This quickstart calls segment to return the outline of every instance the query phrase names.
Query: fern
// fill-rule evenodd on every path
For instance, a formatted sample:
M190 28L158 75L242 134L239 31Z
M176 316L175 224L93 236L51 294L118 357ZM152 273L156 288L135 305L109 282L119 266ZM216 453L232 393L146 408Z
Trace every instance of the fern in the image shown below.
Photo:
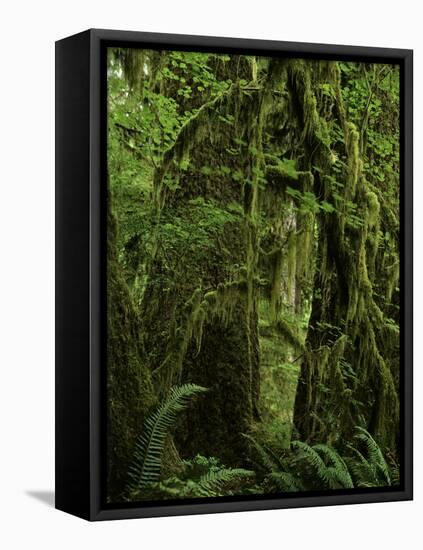
M395 472L392 474L379 446L367 430L361 427L356 427L355 439L363 444L365 448L365 453L367 457L355 447L349 446L348 447L354 456L354 458L347 459L352 473L359 487L375 487L383 485L392 485Z
M356 429L355 439L359 440L365 444L370 463L376 471L380 472L388 485L391 485L391 479L389 469L385 459L379 446L369 432L363 428L357 426Z
M127 487L128 491L134 491L142 489L155 482L159 479L161 468L161 459L163 450L168 432L176 420L178 414L186 408L191 397L208 390L200 386L192 384L186 384L181 386L171 388L168 398L145 420L144 428L136 443L135 448L133 461L128 473L129 479Z
M297 477L293 474L288 472L273 472L270 477L277 489L283 492L293 492L305 490L305 488L302 483L301 479Z
M179 474L160 481L149 484L141 494L137 494L137 498L146 499L192 498L205 497L214 497L235 494L247 494L251 487L251 483L256 474L252 471L246 470L241 468L237 469L226 468L216 457L206 457L198 455L192 459L183 461L184 469Z
M346 445L347 455L341 455L338 450L326 444L320 443L312 446L302 441L293 441L291 445L292 449L290 455L278 457L276 450L260 444L252 436L246 436L257 452L260 462L260 466L267 474L266 478L272 488L282 491L297 491L321 489L351 489L355 487L378 487L395 483L399 477L397 469L389 466L380 448L368 431L360 427L356 427L354 439L361 444L362 450L351 445Z
M376 473L372 467L372 466L360 451L354 447L350 445L346 446L354 456L346 458L350 470L355 480L358 487L371 487L377 485L377 480Z
M303 460L312 467L317 478L322 481L325 486L331 486L331 475L324 461L317 451L312 447L306 443L301 441L294 441L292 444L293 449L298 450L298 459Z
M199 492L204 496L217 496L221 493L224 486L241 478L253 477L255 472L243 469L226 469L213 470L209 471L201 477L198 483Z
M242 434L246 439L252 443L260 460L260 466L266 471L270 473L279 469L279 465L276 457L273 452L262 445L253 437L247 434Z
M340 487L345 488L354 488L354 484L346 462L336 450L329 446L324 444L317 444L312 447L331 465L328 465L328 472L332 488L336 488Z

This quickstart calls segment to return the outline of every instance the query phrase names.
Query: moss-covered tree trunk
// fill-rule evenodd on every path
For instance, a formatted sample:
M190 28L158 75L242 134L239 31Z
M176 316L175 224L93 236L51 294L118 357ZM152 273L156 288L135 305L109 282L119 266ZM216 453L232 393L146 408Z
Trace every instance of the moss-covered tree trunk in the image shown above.
M113 501L118 500L128 480L127 474L134 447L135 441L142 429L145 414L154 403L155 399L149 368L141 361L139 326L137 314L117 257L116 240L116 221L111 210L111 201L109 196L107 247L107 357L107 457L108 467L107 474L108 498Z
M164 394L172 384L189 381L208 387L209 391L198 408L182 421L175 439L181 452L188 457L198 453L219 457L228 465L244 464L249 445L243 435L250 431L254 419L258 419L259 379L258 301L259 297L258 259L259 255L259 232L260 176L263 172L262 130L266 113L265 92L244 93L239 85L242 76L257 78L256 60L238 59L235 55L226 68L226 75L233 83L227 92L201 109L182 130L174 146L168 152L155 177L156 224L163 229L158 229L142 306L143 343L158 392ZM175 252L166 248L163 233L168 223L174 223L180 223L183 246ZM199 246L189 237L204 228L204 247ZM171 191L165 181L178 177L178 185ZM222 219L222 212L234 212L228 219Z
M317 102L313 91L319 88L310 84L322 75L322 65L305 67L298 64L291 64L291 95L298 100L298 114L308 132L309 149L314 151L314 165L312 169L315 195L336 207L335 211L322 210L317 217L318 244L312 309L294 409L295 436L310 443L321 442L340 444L351 442L354 426L361 425L370 431L381 445L394 449L399 415L395 375L385 356L392 333L377 302L375 290L379 277L375 264L380 224L380 203L372 185L365 177L359 148L360 136L353 124L347 121L340 92L339 75L334 64L326 66L326 80L334 89L333 108L343 138L334 144L324 139L326 124L324 113L316 108ZM341 177L332 169L333 159L339 157L342 161ZM356 214L350 217L344 208L349 204L356 205ZM338 186L333 185L335 177L341 179L342 197Z

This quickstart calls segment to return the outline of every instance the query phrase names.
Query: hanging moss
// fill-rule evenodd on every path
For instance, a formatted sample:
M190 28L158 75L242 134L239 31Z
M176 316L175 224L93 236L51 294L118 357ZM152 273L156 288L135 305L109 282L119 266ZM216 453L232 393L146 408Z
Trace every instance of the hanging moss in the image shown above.
M385 329L383 316L375 301L373 290L379 235L380 206L377 195L370 190L362 174L363 165L359 152L359 135L354 125L342 118L339 123L345 134L344 200L358 203L360 207L358 213L363 220L360 226L345 224L346 215L328 217L326 213L319 214L318 268L314 286L320 290L313 300L311 322L306 345L306 358L302 366L295 407L294 421L301 438L310 441L322 441L349 440L354 425L364 422L381 444L393 448L398 421L398 398L392 374L383 359L378 342ZM330 158L322 132L322 123L317 121L313 111L315 104L308 96L310 91L303 68L293 65L291 69L293 89L305 102L296 109L304 121L308 141L318 147L319 176L323 173L330 173ZM330 199L332 191L326 180L319 177L321 192L326 200ZM346 116L339 91L336 95L338 105L336 111L340 117ZM326 327L330 325L343 335L334 340ZM342 375L342 365L348 365L352 373ZM336 80L332 84L336 89L340 85ZM355 403L362 403L364 408L356 407ZM368 388L377 388L375 394ZM369 411L363 419L363 410Z
M380 209L380 205L376 194L371 191L366 192L367 207L368 211L367 213L366 220L369 228L372 229L377 225L379 221Z
M392 300L392 296L395 288L397 287L399 280L400 271L399 260L395 259L391 265L386 268L387 275L386 290L386 301L389 302Z
M287 261L287 287L288 299L292 304L295 300L296 271L297 257L297 234L293 229L289 234L288 240ZM294 296L294 299L291 298Z
M314 266L313 257L314 259L315 215L313 212L307 212L296 217L298 230L297 235L297 247L300 252L297 256L296 261L296 269L297 285L301 288L307 287L307 284L311 279L312 270Z
M236 308L246 297L246 281L233 281L225 284L219 284L216 290L205 293L201 288L195 289L191 297L185 304L182 310L182 316L178 326L172 326L173 338L173 346L163 362L154 372L155 376L160 375L162 379L161 385L165 394L175 381L180 382L182 375L184 361L190 344L194 341L198 356L201 350L203 335L206 323L213 323L216 319L221 322L223 327L227 327L233 321Z
M142 91L144 81L146 76L145 65L146 52L142 49L123 48L114 50L116 56L121 62L124 73L130 87L138 92Z
M235 464L248 452L248 444L241 434L250 430L254 417L258 415L259 369L257 301L259 294L259 274L257 268L259 248L260 176L264 167L262 148L265 101L243 93L240 85L234 83L226 91L194 111L182 126L174 143L165 151L162 164L156 170L154 179L155 225L151 257L146 269L148 274L141 315L144 345L158 395L162 395L169 386L180 381L201 383L212 389L230 384L233 390L218 399L210 391L209 410L200 410L198 421L213 426L214 440L208 440L209 434L200 432L195 437L181 425L177 443L189 435L193 442L213 454L216 440L221 438L221 449L227 449L226 464ZM222 254L216 262L194 256L186 258L183 277L169 281L169 291L164 295L160 287L154 288L154 281L173 270L178 258L165 253L160 242L160 225L169 213L181 210L192 198L211 198L224 209L230 203L242 204L243 218L220 235L216 250L223 246L233 252L229 259ZM229 155L226 149L233 148L235 137L247 144L248 151L242 155ZM174 190L169 190L164 179L176 173L180 185ZM227 357L219 356L219 365L215 366L216 348L226 349ZM184 172L180 169L181 161L188 158L190 168ZM230 174L236 171L246 178L233 181ZM239 267L235 277L230 270L235 261ZM229 116L235 118L232 125L221 121ZM239 65L235 56L232 67ZM226 164L224 173L219 167ZM201 167L207 168L196 175Z
M270 279L271 283L270 294L270 300L271 318L275 320L281 305L282 291L282 282L284 263L284 250L280 247L272 254L271 263Z
M304 342L302 337L299 332L297 327L292 323L290 323L281 316L272 323L271 327L276 329L276 330L284 339L295 351L300 352L304 350Z
M178 65L171 73L179 79L154 78L160 62L150 51L144 61L148 70L128 64L126 71L131 95L138 86L152 86L177 107L176 130L157 150L151 182L152 206L144 211L148 233L141 290L135 308L130 294L119 282L120 300L128 305L119 321L132 336L113 344L126 352L121 361L132 374L141 365L153 396L163 397L174 383L192 382L210 389L197 410L181 417L174 439L169 444L170 470L179 453L188 459L198 453L218 457L227 465L242 465L249 457L249 441L241 435L263 427L259 399L263 368L283 372L284 363L291 363L292 386L300 363L301 368L294 410L295 436L313 443L318 441L336 445L348 442L357 423L369 430L383 447L391 447L398 427L398 343L397 302L398 269L395 201L369 177L370 159L364 157L361 125L343 102L339 65L335 62L237 56L209 56L205 68L207 84L199 94L199 82L191 82L188 97L179 95L182 79L191 78ZM135 394L143 396L144 387L129 392L130 407L139 415ZM272 366L263 357L262 350L272 337ZM119 383L124 387L126 380L119 367ZM123 388L112 405L123 402ZM194 63L187 73L198 70ZM193 215L203 208L205 215ZM141 73L141 83L133 78Z

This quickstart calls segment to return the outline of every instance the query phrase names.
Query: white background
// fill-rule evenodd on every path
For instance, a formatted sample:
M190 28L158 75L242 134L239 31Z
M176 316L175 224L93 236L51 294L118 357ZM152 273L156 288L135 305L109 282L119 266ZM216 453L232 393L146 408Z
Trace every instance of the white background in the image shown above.
M414 549L422 547L423 508L422 503L422 400L417 398L421 382L420 314L422 307L420 244L423 238L421 176L422 68L422 18L417 0L347 0L275 0L211 1L161 0L71 0L67 2L39 0L3 2L0 11L0 364L0 546L5 549L46 548L72 549L163 548L271 549L275 548L352 549L398 549L405 544ZM415 370L416 396L415 501L411 502L140 520L115 521L92 524L57 511L50 505L54 483L54 149L54 41L90 27L315 42L410 48L415 49L415 212L416 271L415 308Z

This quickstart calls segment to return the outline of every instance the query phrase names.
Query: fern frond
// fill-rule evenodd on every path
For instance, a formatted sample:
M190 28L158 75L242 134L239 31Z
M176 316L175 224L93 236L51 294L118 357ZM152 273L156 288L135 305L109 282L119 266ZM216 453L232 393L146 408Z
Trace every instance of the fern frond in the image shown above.
M218 496L215 494L221 492L225 485L241 478L252 477L255 475L253 471L242 469L234 469L227 469L211 470L209 471L201 477L198 483L201 493L205 496Z
M298 451L299 451L298 456L314 469L316 476L327 486L331 487L331 476L326 465L324 461L316 450L312 447L306 443L301 441L292 441L292 447Z
M325 444L318 444L313 446L313 449L321 455L323 459L326 459L332 466L328 468L328 474L331 479L331 483L332 488L338 488L337 485L339 485L343 488L354 488L354 484L347 465L345 461L335 449Z
M391 483L389 468L378 444L377 443L368 431L361 427L357 426L356 431L354 438L364 443L366 447L370 463L378 470L380 471L388 485L392 484Z
M255 449L260 460L260 466L265 470L269 472L277 471L279 469L279 465L276 460L274 456L262 445L258 443L256 439L250 435L246 434L242 434L247 440L251 442L254 448Z
M171 388L168 398L145 420L143 430L138 439L135 446L133 461L128 473L129 478L128 489L131 491L139 490L158 480L160 475L161 465L161 458L167 434L169 430L176 420L178 414L186 408L191 398L196 395L207 390L206 388L193 384L186 384L181 386Z
M353 475L357 487L366 487L373 486L377 485L377 480L375 476L375 472L371 465L360 451L348 444L347 447L354 455L354 457L348 458L346 459L349 466L349 469Z
M398 485L400 484L401 476L399 467L398 467L394 466L396 467L391 468L391 485Z
M291 473L287 472L274 472L270 474L270 478L274 483L278 490L282 492L292 492L301 491L305 489L302 484L301 480L296 477Z

